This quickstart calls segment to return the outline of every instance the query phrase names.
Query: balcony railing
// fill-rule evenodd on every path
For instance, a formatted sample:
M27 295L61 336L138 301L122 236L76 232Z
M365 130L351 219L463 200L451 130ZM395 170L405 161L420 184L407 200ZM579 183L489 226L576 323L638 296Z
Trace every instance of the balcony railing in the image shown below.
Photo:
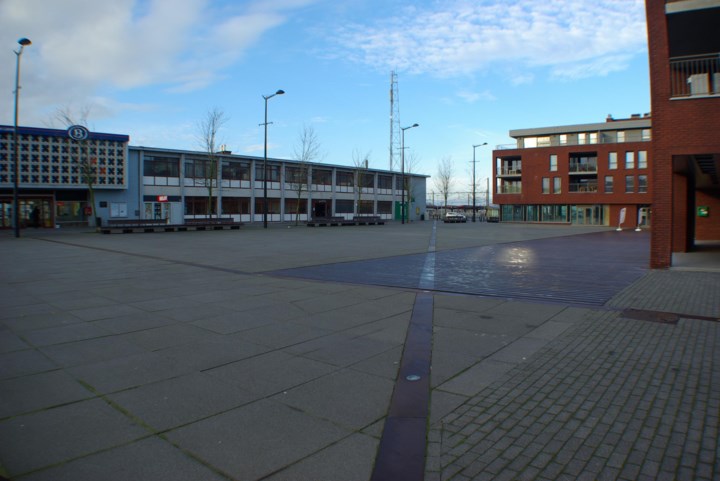
M569 173L597 173L597 164L577 163L569 163Z
M598 192L598 182L583 182L581 183L569 183L569 192L574 193L594 193Z
M522 190L521 185L507 185L503 186L498 187L498 193L501 194L521 194Z
M502 168L500 173L499 174L499 175L504 176L521 176L522 169L520 168L514 168L516 169L510 168Z
M700 96L707 96L720 95L720 53L711 54L679 57L670 58L671 76L671 97L676 98Z

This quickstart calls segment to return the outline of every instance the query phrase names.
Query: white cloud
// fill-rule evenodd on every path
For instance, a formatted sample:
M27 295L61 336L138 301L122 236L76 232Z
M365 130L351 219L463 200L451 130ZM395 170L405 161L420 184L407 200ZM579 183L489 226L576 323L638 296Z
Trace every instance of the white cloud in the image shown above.
M393 69L416 74L430 73L442 77L463 75L495 67L521 64L530 69L549 68L555 77L576 77L585 73L596 75L624 68L631 57L645 49L646 37L643 0L557 0L550 2L531 0L484 1L456 0L433 3L433 8L409 7L395 17L381 20L372 25L356 24L341 28L337 36L342 56L384 71ZM532 78L531 73L513 77L522 82Z
M87 103L90 97L97 101L100 90L124 90L150 86L162 86L169 92L181 93L203 88L213 82L266 32L285 22L288 9L298 8L316 0L283 0L248 2L223 6L212 0L68 0L58 1L36 0L2 0L0 4L0 45L14 45L18 37L29 37L34 43L25 49L22 62L23 99L27 112L40 112L52 105ZM13 90L14 68L0 75L0 91ZM2 52L0 56L1 65L15 65L15 56L10 52ZM11 118L10 108L4 101L0 107L1 121ZM41 119L25 119L37 122Z

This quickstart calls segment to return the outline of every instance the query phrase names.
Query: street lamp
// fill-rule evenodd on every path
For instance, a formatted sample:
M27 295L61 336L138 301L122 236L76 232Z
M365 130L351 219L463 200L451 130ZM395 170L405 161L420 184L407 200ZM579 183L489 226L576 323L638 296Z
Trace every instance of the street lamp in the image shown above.
M401 189L402 193L401 208L401 223L404 224L405 222L405 182L404 159L404 151L405 153L404 138L405 130L407 130L415 127L419 127L419 124L415 123L413 125L406 127L401 127Z
M15 90L14 123L13 139L14 141L14 174L13 197L14 232L16 238L20 238L20 228L19 205L18 193L19 189L19 156L18 133L18 114L19 98L20 60L24 47L29 45L33 42L26 38L22 38L17 41L20 46L18 50L14 52L17 58L16 67Z
M473 145L473 167L472 190L472 222L476 222L476 182L475 173L476 171L475 166L476 162L475 155L475 149L478 147L487 145L487 141L481 144Z
M267 229L268 223L267 219L268 211L267 186L267 148L268 128L267 130L268 122L268 100L277 95L282 95L286 92L282 90L277 90L274 94L261 96L265 99L265 112L264 123L260 125L264 125L264 153L263 176L263 227Z

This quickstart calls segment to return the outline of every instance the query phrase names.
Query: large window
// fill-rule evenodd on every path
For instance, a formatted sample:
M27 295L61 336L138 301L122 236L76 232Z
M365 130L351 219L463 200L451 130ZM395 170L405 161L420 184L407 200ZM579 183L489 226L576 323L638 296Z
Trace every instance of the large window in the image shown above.
M541 208L541 221L546 222L567 222L567 206L563 205L542 205Z
M313 168L312 171L312 178L313 190L318 191L332 191L332 170Z
M299 199L295 198L293 199L285 199L285 214L296 214L298 211L298 205L299 207L299 214L307 214L307 203L308 205L307 199Z
M392 176L386 175L378 175L378 189L385 190L391 190L392 188Z
M270 182L279 182L280 178L280 165L268 163L267 166L267 180ZM264 162L257 161L255 168L255 181L264 181Z
M280 214L280 199L274 198L267 198L268 204L268 214ZM255 198L255 214L264 214L263 206L264 202L264 198Z
M648 192L648 176L646 175L639 175L638 178L638 192L640 193L644 193Z
M345 199L340 199L336 201L336 213L341 214L350 214L354 213L354 201L350 199L351 200Z
M354 183L354 176L352 172L342 171L338 171L336 174L336 185L344 187L353 187Z
M243 197L223 197L221 202L222 204L222 214L250 214L250 199Z
M179 177L179 158L175 157L170 157L152 156L144 155L144 164L143 168L144 172L144 176L167 177Z
M545 194L549 194L550 192L550 178L546 177L542 178L542 193Z
M208 196L185 196L185 215L208 215ZM211 207L212 209L211 214L216 214L216 198L212 197Z
M378 201L377 206L377 213L380 214L392 214L392 202L390 201Z
M374 202L373 200L360 200L358 203L358 213L361 214L373 214Z
M597 152L590 152L588 153L574 153L570 154L569 163L569 173L597 172Z
M185 178L192 179L205 179L214 178L213 164L207 159L188 159L185 163Z
M648 167L647 160L647 151L638 151L638 168L640 169L644 169Z
M227 180L241 180L250 181L250 172L249 163L246 161L222 161L222 179Z
M307 167L287 166L285 168L285 184L293 184L297 187L299 185L303 185L307 184L308 178L307 171Z

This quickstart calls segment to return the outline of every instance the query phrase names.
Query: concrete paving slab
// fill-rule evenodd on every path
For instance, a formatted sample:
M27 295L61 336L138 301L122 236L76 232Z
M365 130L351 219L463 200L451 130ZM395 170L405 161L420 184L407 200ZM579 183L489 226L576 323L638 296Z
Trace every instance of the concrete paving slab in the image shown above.
M68 312L62 312L53 307L46 305L47 311L39 314L19 315L9 318L4 319L3 322L7 328L17 333L38 329L56 327L80 323L85 321Z
M243 341L241 332L236 335L231 335L196 341L159 350L155 352L179 366L199 371L207 370L259 355L270 351L269 347Z
M132 332L116 336L117 339L123 340L139 346L148 351L154 351L176 346L181 346L193 342L220 338L220 335L190 324L171 324L145 330Z
M0 354L0 379L4 379L50 371L59 368L58 363L54 362L35 350L24 350Z
M114 337L106 337L72 342L38 348L41 352L60 366L67 367L125 357L147 352L137 345L125 340Z
M152 329L177 323L177 321L164 316L157 312L145 312L139 313L95 321L90 323L114 334L121 334Z
M96 325L85 323L77 323L71 325L28 331L23 333L23 337L34 346L45 346L108 336L111 332L104 329Z
M494 352L513 341L514 337L500 334L489 334L482 332L460 329L454 329L442 327L435 327L433 338L433 349L440 351L447 351L475 357L479 359L490 355Z
M12 477L83 456L147 436L148 432L108 405L104 400L92 399L64 406L12 418L0 423L0 450L3 454L3 465Z
M274 322L255 328L243 331L240 335L242 339L276 349L279 349L305 342L314 339L326 336L332 333L331 330L312 327L293 322Z
M0 420L14 416L90 398L95 396L64 371L56 370L48 372L9 379L0 380Z
M372 464L367 461L375 457L379 441L373 437L362 434L356 433L284 470L278 474L268 477L266 481L367 481L372 473Z
M274 401L262 400L234 410L169 432L165 435L172 443L189 452L235 479L259 479L294 464L348 436L351 432L327 421L313 417Z
M395 383L384 378L355 371L343 370L319 378L274 396L272 399L311 414L316 417L328 420L354 431L359 430L375 422L385 416Z
M129 480L146 481L227 481L227 477L202 464L165 441L157 437L150 437L130 444L114 448L73 461L33 474L19 478L20 481L125 481Z
M208 374L254 394L259 398L268 396L285 391L337 370L334 366L313 360L291 355L280 351L274 351L205 371Z
M232 312L223 315L208 317L198 320L192 322L192 325L220 334L230 334L239 332L270 324L275 321L264 316L243 312Z
M351 369L386 378L393 381L397 378L399 364L404 347L400 345L375 356L360 361L349 366Z
M472 396L476 394L484 388L499 380L517 364L498 360L487 360L476 364L460 374L439 385L437 389L451 393L466 396Z
M0 354L23 350L30 348L30 346L24 341L14 333L9 330L5 329L0 331Z
M236 408L252 401L254 397L233 385L211 376L198 372L149 384L108 395L107 398L113 401L122 409L159 432L174 428Z
M117 357L112 359L99 361L71 367L67 369L70 374L88 385L98 393L108 393L143 385L185 374L190 370L186 367L170 360L157 353L142 352L138 354Z

